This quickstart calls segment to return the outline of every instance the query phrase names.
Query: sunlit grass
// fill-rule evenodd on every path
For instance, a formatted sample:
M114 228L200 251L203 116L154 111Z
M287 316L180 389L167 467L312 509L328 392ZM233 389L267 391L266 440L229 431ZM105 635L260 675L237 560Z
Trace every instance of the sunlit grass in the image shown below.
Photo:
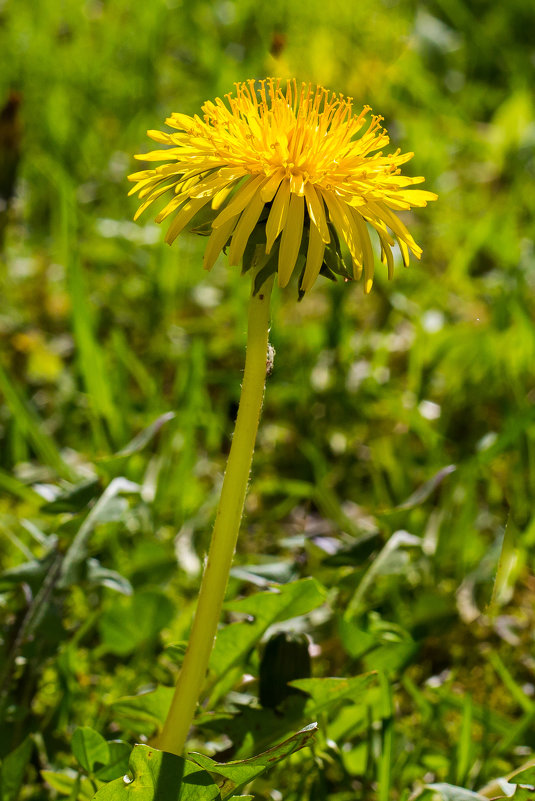
M200 268L204 243L187 235L168 249L155 226L134 227L135 202L124 203L129 156L143 146L146 128L179 106L188 113L238 80L278 72L339 87L356 101L380 108L393 139L419 155L417 167L441 201L406 219L426 255L421 263L398 271L394 285L378 273L373 294L321 280L296 308L295 287L275 293L271 341L280 355L268 387L242 542L228 597L254 596L268 581L312 576L329 590L327 608L297 622L314 640L313 676L353 676L373 668L386 671L391 684L376 685L364 704L347 704L326 716L313 760L310 750L297 753L280 771L257 780L254 791L263 800L278 786L284 798L386 798L403 799L426 782L451 782L475 789L523 764L533 753L532 663L533 585L529 558L535 541L534 287L535 261L530 223L535 209L530 43L534 15L525 4L363 4L336 12L316 1L289 10L275 2L258 10L243 3L150 4L142 8L117 0L110 4L4 4L0 10L0 105L11 87L22 93L22 153L1 266L0 554L6 570L59 549L65 553L88 510L114 477L124 477L142 488L120 497L88 541L89 556L128 579L135 596L125 596L84 573L43 608L38 638L25 643L13 676L0 759L31 730L40 732L40 768L74 767L68 752L73 729L82 724L133 741L152 727L116 715L112 702L155 684L173 685L180 652L163 648L186 640L238 399L248 289L236 270L217 263L208 281ZM5 632L1 663L44 576L40 573L0 584ZM137 620L136 596L173 604L177 614L143 619L145 636L127 655L114 648L115 611ZM212 689L220 719L227 690L240 689L239 703L256 694L256 684L239 684L243 674L257 676L260 652L244 652L238 671ZM170 410L176 414L141 447L118 455L139 432ZM41 505L81 480L89 482L85 496L55 510ZM194 746L217 741L227 723L203 720ZM21 799L50 797L30 764ZM419 539L387 553L384 549L400 529ZM246 756L252 744L234 723L235 754ZM415 492L450 464L457 467L415 498ZM393 694L393 726L386 712L389 685ZM356 616L345 614L360 586ZM507 575L502 547L507 523ZM501 580L490 609L497 569Z

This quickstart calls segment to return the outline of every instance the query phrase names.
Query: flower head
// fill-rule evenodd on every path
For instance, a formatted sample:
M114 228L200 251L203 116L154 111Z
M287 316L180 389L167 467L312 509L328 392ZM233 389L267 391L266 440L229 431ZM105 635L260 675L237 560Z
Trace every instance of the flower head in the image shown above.
M438 196L428 191L410 188L425 178L402 176L400 167L414 155L397 150L386 156L381 149L390 142L386 131L381 126L382 117L368 116L369 106L354 114L352 100L319 87L271 79L236 84L236 93L226 95L227 105L219 97L202 105L203 117L173 113L165 122L174 132L147 131L152 140L170 147L135 156L139 159L164 164L128 176L142 201L135 218L159 197L169 192L173 196L156 217L157 223L174 214L165 239L170 244L204 207L210 209L208 225L209 238L204 257L204 268L211 269L219 253L228 245L229 264L250 267L253 262L268 273L277 270L279 285L286 286L297 264L300 292L308 291L321 271L332 277L333 272L358 279L364 271L365 291L371 290L375 265L369 227L377 232L382 262L387 265L389 278L393 272L392 248L397 240L405 266L411 251L418 259L422 251L394 212L424 205ZM349 255L344 262L339 242L343 242Z

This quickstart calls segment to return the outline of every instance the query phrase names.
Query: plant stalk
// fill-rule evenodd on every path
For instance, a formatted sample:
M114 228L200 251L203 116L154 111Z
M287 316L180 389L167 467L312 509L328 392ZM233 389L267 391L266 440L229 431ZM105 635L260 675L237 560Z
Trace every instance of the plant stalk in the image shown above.
M270 314L270 300L273 281L271 276L256 295L252 293L249 301L247 342L245 366L239 406L234 433L223 482L209 553L204 572L190 638L169 711L157 744L160 749L180 756L193 720L198 700L204 683L220 617L241 521L254 448L264 395Z

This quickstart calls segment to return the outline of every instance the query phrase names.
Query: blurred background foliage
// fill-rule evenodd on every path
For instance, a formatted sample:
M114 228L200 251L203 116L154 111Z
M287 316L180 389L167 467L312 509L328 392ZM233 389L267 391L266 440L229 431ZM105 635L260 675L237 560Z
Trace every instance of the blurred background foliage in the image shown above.
M277 352L269 382L237 563L260 566L279 582L311 573L331 588L333 616L316 635L316 675L343 675L379 665L355 643L350 626L384 648L384 637L415 645L398 658L382 655L395 680L397 738L391 763L395 796L425 778L479 785L515 766L535 748L532 556L535 534L535 263L533 224L535 207L534 6L527 0L493 3L482 0L375 0L284 2L155 0L146 4L114 0L0 0L0 338L0 556L6 569L43 556L54 542L64 549L85 506L42 508L62 491L84 480L89 503L117 475L139 484L141 491L96 529L89 555L127 578L138 597L161 598L138 651L116 647L110 617L118 602L109 582L73 584L46 613L57 619L39 643L23 643L17 668L22 696L14 705L15 745L33 727L45 732L39 764L57 764L73 726L82 722L114 728L106 703L149 682L172 680L173 666L156 661L163 643L185 639L239 395L248 282L221 260L209 276L200 270L205 240L185 234L170 249L148 216L133 224L136 201L125 197L134 154L150 149L146 128L159 128L172 110L195 114L204 100L230 91L235 81L272 75L322 83L383 115L393 146L416 153L406 169L439 194L438 202L405 218L425 254L389 284L379 266L372 295L365 297L361 286L320 282L299 305L294 287L275 293L271 340ZM366 784L353 740L342 768L348 784L328 775L309 792L314 799ZM400 529L421 540L394 565L360 583L380 549ZM4 584L4 654L9 652L29 598ZM506 526L511 546L493 615L486 613ZM153 438L120 453L134 436L168 411L176 413ZM2 734L1 756L14 745L10 735ZM351 614L343 627L339 619L351 598ZM468 727L461 754L457 744L462 727ZM230 587L243 592L243 573Z

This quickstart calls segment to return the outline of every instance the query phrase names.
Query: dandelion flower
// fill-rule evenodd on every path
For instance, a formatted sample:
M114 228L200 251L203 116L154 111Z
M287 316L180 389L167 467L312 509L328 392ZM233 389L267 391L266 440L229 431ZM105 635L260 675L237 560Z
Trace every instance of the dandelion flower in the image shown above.
M256 263L265 275L277 271L279 286L287 286L294 269L298 271L300 293L310 290L320 272L357 279L364 273L365 292L369 292L373 283L374 255L370 233L376 231L381 257L391 278L394 264L392 249L397 242L406 267L410 252L419 259L422 251L395 212L424 206L437 197L433 192L410 188L425 178L403 176L400 168L414 153L382 153L390 140L379 116L369 116L370 106L355 114L352 99L313 85L272 79L236 83L236 92L203 104L203 118L174 112L165 122L174 132L147 131L152 140L169 147L136 156L143 161L164 163L129 176L142 202L135 218L162 195L173 195L156 217L157 223L173 216L165 239L170 245L187 225L199 219L201 210L209 210L206 233L210 233L204 256L204 267L210 270L220 252L227 247L230 265L243 264L244 270ZM348 254L344 261L340 242Z

